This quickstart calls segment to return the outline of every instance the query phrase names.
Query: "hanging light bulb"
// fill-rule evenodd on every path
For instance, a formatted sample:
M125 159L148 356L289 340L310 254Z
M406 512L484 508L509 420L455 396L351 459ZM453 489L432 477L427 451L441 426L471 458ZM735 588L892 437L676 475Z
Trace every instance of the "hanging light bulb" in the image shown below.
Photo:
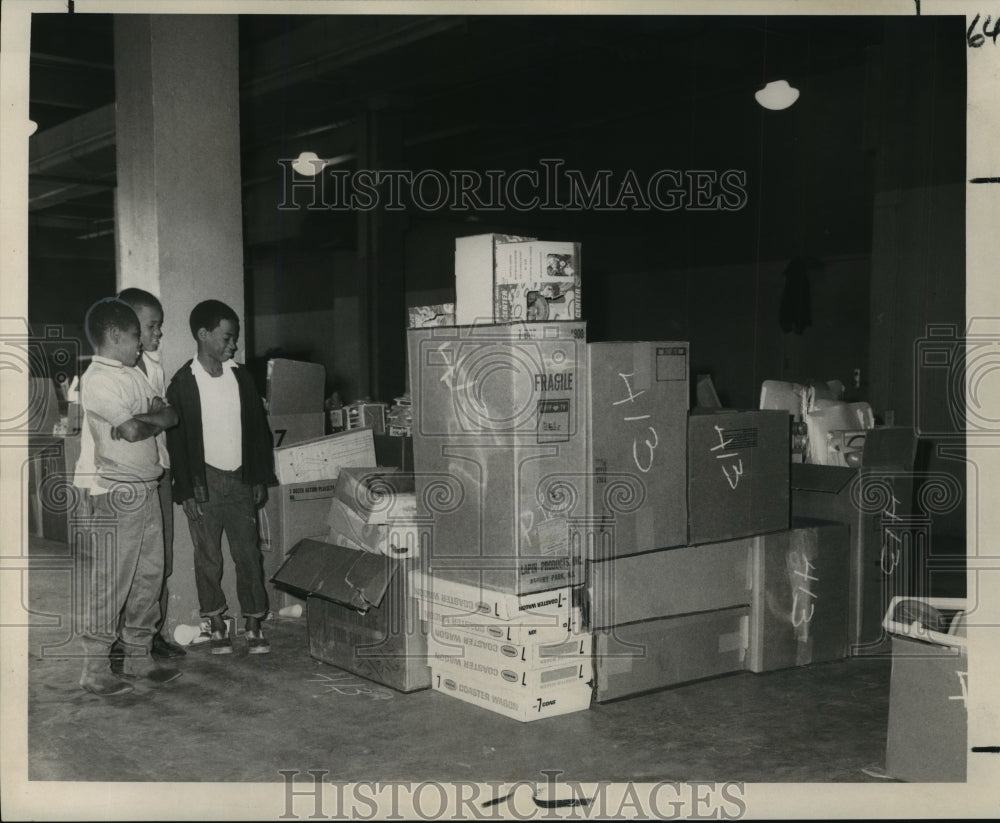
M799 90L793 87L785 80L776 80L769 83L755 93L755 98L761 106L770 110L780 110L787 109L796 102L799 96Z
M328 161L319 158L317 154L313 152L302 152L292 165L293 170L299 174L312 177L318 175L327 164Z

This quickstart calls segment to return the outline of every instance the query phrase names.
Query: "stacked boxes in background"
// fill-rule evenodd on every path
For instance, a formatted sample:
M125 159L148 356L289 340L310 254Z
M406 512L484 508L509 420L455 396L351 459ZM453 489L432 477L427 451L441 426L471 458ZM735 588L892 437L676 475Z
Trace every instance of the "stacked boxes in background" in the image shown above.
M434 521L433 566L444 578L513 594L524 594L582 583L582 551L576 530L586 525L589 489L587 445L588 424L585 326L581 321L418 329L408 331L410 376L414 402L414 457L417 499Z
M444 580L436 575L414 572L413 591L429 627L428 654L433 689L524 722L589 708L593 680L592 635L581 628L581 610L573 604L573 588L563 587L533 594L517 595Z
M455 322L459 325L500 323L522 321L580 320L581 316L580 279L580 243L542 241L538 239L495 234L456 238L455 267L456 285Z
M304 538L325 536L329 528L327 520L341 468L371 466L375 464L375 453L372 432L368 429L358 429L285 446L274 450L275 470L279 485L268 488L268 500L258 513L258 521L266 584L272 611L296 602L294 595L273 586L272 577L285 561L292 548Z

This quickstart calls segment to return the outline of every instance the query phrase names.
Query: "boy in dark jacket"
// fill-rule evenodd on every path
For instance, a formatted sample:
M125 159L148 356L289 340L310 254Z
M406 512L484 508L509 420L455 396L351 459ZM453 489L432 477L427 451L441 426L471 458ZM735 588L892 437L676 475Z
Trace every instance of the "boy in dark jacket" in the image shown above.
M222 531L226 533L236 572L238 600L246 625L247 649L252 655L270 651L260 623L268 611L255 510L265 502L267 485L272 473L272 438L263 406L248 370L232 361L240 331L239 319L231 307L215 299L199 303L190 314L190 329L197 342L197 356L178 370L167 389L168 402L177 411L178 424L168 431L167 443L172 467L174 500L184 506L194 546L195 575L201 615L211 621L211 653L231 653L233 648L225 617L228 606L221 584L223 574Z

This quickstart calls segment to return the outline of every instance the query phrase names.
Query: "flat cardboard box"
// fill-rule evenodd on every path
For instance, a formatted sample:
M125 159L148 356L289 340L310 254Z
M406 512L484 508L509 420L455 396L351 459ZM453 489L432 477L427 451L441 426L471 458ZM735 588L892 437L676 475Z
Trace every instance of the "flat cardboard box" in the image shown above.
M861 469L804 464L792 466L790 483L792 516L840 522L849 525L851 546L848 638L853 656L886 651L888 637L881 624L890 598L897 594L922 594L919 577L910 573L923 559L914 554L921 541L908 539L912 552L900 555L894 564L894 548L905 535L907 518L913 514L913 466L917 442L910 428L874 428L867 433ZM892 526L902 521L903 531Z
M750 609L743 607L635 623L595 632L595 701L603 702L683 683L741 670L744 666Z
M431 627L428 639L428 654L464 658L486 664L505 666L513 664L533 669L557 666L563 666L585 661L589 664L593 650L593 635L589 632L584 632L558 643L550 644L531 643L519 644L459 628L446 628L438 624Z
M685 342L615 342L589 344L591 456L593 476L593 514L600 525L596 560L608 555L619 556L687 544L687 418L689 406L689 344Z
M822 521L795 521L791 530L760 536L754 542L753 587L747 668L754 672L763 672L777 669L845 658L848 653L848 605L850 569L849 529L845 524Z
M375 465L374 446L371 429L360 428L274 449L275 473L280 484L302 483L320 480L336 480L341 467L363 467Z
M790 416L783 411L696 410L691 413L688 423L688 471L689 543L694 544L712 542L786 529L789 523Z
M441 578L437 575L416 568L411 571L411 591L427 612L438 609L460 615L475 616L512 623L545 626L567 625L573 603L573 595L569 586L543 592L519 595Z
M456 296L455 307L455 322L460 325L518 322L579 320L581 316L580 244L495 234L456 238L455 269Z
M325 414L321 411L315 412L291 414L268 414L268 423L272 433L274 448L279 448L322 437L325 431Z
M427 621L428 629L432 636L439 636L448 643L455 630L460 630L465 634L520 646L552 646L574 641L586 630L580 607L573 607L567 617L531 621L526 624L514 623L421 601L421 617Z
M966 780L968 741L967 681L968 673L968 656L965 637L952 626L948 633L922 631L922 640L912 636L914 628L890 622L899 600L918 600L939 609L967 610L965 599L927 598L893 598L884 621L891 634L892 660L886 752L886 772L897 779L910 782L962 782Z
M590 624L594 629L607 628L626 623L750 604L751 557L757 538L742 538L724 542L662 550L604 561L587 563L587 585L590 607L589 614Z
M275 577L275 582L306 598L310 653L314 658L405 692L429 687L426 633L419 619L417 608L409 593L405 568L394 559L311 540L304 540L297 545Z
M328 480L275 486L268 489L268 498L264 506L258 510L258 528L265 578L271 612L286 606L302 603L302 599L274 586L272 578L285 561L288 555L295 545L305 538L322 539L327 533L327 515L334 493L335 481Z
M367 525L392 523L395 518L416 518L416 505L413 474L399 472L391 468L365 468L343 467L339 473L337 481L336 497L347 506Z
M414 403L414 450L417 500L434 522L433 552L435 569L459 582L474 583L517 594L554 589L582 582L583 555L592 525L589 510L587 352L584 323L569 322L424 329L408 331L410 379Z
M468 678L469 682L478 683L488 688L496 686L508 687L514 690L543 694L554 688L560 688L575 682L582 686L591 684L593 679L592 657L588 656L562 662L553 666L529 665L516 660L506 662L481 658L473 654L453 655L448 652L448 647L438 643L432 637L428 641L428 664L442 672L450 671L454 674Z
M266 395L268 414L281 415L308 413L324 413L325 367L321 364L277 358L267 361L266 384Z
M580 684L576 681L567 681L567 685L542 691L520 690L493 685L486 686L452 667L440 667L431 665L432 689L452 697L522 722L528 722L588 709L592 699L592 690L589 684Z

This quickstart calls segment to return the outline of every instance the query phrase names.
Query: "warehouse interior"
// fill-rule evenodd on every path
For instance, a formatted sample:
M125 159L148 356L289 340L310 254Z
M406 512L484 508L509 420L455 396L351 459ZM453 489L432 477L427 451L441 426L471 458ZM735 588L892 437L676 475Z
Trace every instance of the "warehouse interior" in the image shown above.
M725 409L757 409L763 380L842 382L851 401L868 401L878 424L912 429L917 438L908 493L925 518L926 537L910 594L959 599L967 594L965 505L925 507L943 480L965 498L964 415L953 391L955 371L941 360L919 361L915 353L956 344L965 327L966 42L965 17L768 17L643 15L245 15L177 20L206 38L220 37L218 83L236 98L213 106L213 128L224 119L232 133L204 146L219 171L205 180L229 211L207 228L235 243L240 270L183 272L161 237L158 280L137 280L127 256L156 240L136 226L143 163L180 172L191 157L123 157L123 146L155 145L158 137L200 125L187 122L178 96L220 100L213 81L171 88L157 39L169 45L171 15L34 14L31 29L28 320L36 335L55 327L84 351L83 317L90 304L127 284L153 284L163 293L177 286L167 307L165 349L175 368L190 355L186 324L169 306L189 305L210 293L216 273L229 293L240 293L243 360L263 379L267 360L277 357L323 364L323 398L389 402L413 388L407 371L407 307L448 303L455 295L455 238L493 232L579 242L582 248L582 316L588 341L689 341L691 378L708 374ZM64 576L44 570L31 574L30 611L50 617L29 633L29 779L41 781L283 782L278 769L329 769L331 780L539 780L547 768L573 781L743 781L748 783L894 783L884 768L891 658L885 650L758 674L746 670L593 704L589 710L524 725L428 690L401 693L311 658L306 619L276 615L269 622L273 653L263 661L240 654L222 662L193 646L181 664L184 678L155 690L142 689L112 704L77 688L77 661L64 631L70 621ZM566 209L516 203L516 190L501 207L433 202L441 177L466 171L509 176L521 169L544 177L555 164L584 180L607 180L611 199ZM306 151L346 174L372 168L429 172L424 201L407 209L308 207L317 194L290 164ZM660 170L674 170L688 193L685 207L644 209L628 179L645 181ZM812 302L790 327L783 308L790 265L807 267ZM800 91L786 111L758 106L753 93L770 81L785 78ZM153 141L145 145L134 120L123 127L123 100L136 98L146 107ZM163 193L158 231L184 237L192 230ZM29 536L32 558L66 558L67 544L48 535ZM122 76L148 44L153 78ZM736 172L733 199L719 198L721 174ZM317 715L331 718L330 732L316 734ZM199 60L211 59L197 37L190 38ZM712 196L700 207L691 185Z

